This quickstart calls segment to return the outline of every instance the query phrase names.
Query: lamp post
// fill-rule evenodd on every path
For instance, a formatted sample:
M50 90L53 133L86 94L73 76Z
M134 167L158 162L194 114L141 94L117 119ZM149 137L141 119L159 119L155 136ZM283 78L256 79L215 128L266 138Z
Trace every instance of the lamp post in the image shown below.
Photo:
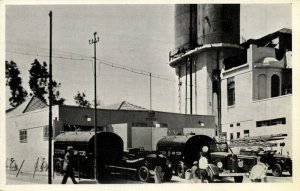
M89 45L94 44L94 129L95 133L94 138L94 157L95 155L94 164L94 175L96 182L98 182L97 179L98 172L97 167L97 94L96 77L96 43L99 42L99 37L96 38L97 32L94 32L94 38L91 40L89 40Z

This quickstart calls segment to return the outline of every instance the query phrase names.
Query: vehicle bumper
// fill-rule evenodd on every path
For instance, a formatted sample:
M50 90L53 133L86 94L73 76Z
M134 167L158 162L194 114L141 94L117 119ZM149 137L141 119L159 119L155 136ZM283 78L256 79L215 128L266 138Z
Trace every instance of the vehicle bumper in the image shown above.
M223 177L228 177L243 176L249 176L249 173L244 173L246 172L240 173L232 173L222 172L221 174L220 172L218 176Z

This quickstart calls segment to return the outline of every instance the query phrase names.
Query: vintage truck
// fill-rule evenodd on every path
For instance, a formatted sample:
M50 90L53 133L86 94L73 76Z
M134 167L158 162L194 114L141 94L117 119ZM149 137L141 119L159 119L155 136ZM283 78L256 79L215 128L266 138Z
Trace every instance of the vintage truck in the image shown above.
M234 148L238 148L240 154L244 156L254 156L259 157L261 162L265 163L268 167L268 170L272 170L273 176L282 176L282 172L288 172L292 177L292 161L291 157L287 154L288 155L283 155L281 149L281 152L277 152L274 148L278 147L278 141L284 141L279 144L281 148L285 146L284 140L287 136L287 134L281 134L274 134L259 136L248 137L230 140L230 145Z
M208 147L208 156L209 166L208 171L209 177L209 181L212 182L216 179L220 179L224 177L233 177L236 182L242 182L244 176L249 174L249 170L257 163L257 158L250 156L238 156L232 153L232 152L226 143L218 143L212 138L208 136L204 135L194 135L193 134L189 135L171 136L161 138L157 144L157 150L165 155L172 162L173 170L179 177L184 178L186 170L191 168L194 161L198 161L200 156L199 154L203 147L206 146Z
M272 175L277 177L282 176L282 173L285 172L289 172L289 173L292 177L292 161L290 157L291 156L286 155L278 154L276 150L269 150L251 149L253 150L245 149L241 149L240 152L243 155L255 156L260 157L260 161L264 163L268 166L268 170L270 170L272 171Z
M109 132L97 132L97 155L98 181L101 181L104 175L113 171L116 171L130 175L136 175L137 179L144 182L149 182L154 176L154 168L158 165L162 166L163 180L168 182L172 177L172 170L169 162L164 155L156 152L149 152L138 149L132 149L128 151L123 151L123 140L117 134ZM94 179L94 163L95 159L94 148L94 132L80 131L75 132L64 132L60 134L55 138L54 147L54 171L58 174L62 173L63 160L68 146L73 146L74 149L74 153L77 157L75 168L75 173L78 177L88 179Z

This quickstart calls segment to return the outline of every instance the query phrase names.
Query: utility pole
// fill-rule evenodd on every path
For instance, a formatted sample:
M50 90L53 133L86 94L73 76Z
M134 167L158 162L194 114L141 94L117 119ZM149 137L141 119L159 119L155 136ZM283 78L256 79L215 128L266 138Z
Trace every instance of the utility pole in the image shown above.
M221 50L217 49L217 76L216 74L217 80L217 107L218 109L217 113L218 117L217 132L217 136L220 137L221 137L222 130L221 123L222 118L221 105L221 78L220 74L221 76L220 63L220 51Z
M94 138L94 157L95 155L94 164L94 176L97 183L98 183L97 178L98 173L97 166L97 157L98 159L97 150L97 94L96 77L96 43L99 42L99 37L96 38L97 32L94 32L94 39L90 40L89 39L89 44L94 44L94 129L95 133Z
M185 68L185 76L186 74L185 78L186 76L185 83L185 114L187 114L187 100L188 100L187 96L188 92L187 94L188 87L186 86L188 86L187 81L188 83L188 75L187 77L188 69L188 62L186 59Z
M150 75L150 111L152 111L152 74L150 73L149 77Z
M193 88L192 73L193 69L192 65L192 61L191 57L188 57L188 60L190 68L190 73L189 71L190 77L190 113L192 116L193 110L193 106L192 108L193 104L193 96L192 98L193 93L192 90L193 90L192 86Z
M50 41L49 64L49 87L48 85L49 91L49 123L48 127L49 133L49 142L48 161L48 184L52 184L52 97L53 99L52 80L52 12L51 10L49 14L50 20Z

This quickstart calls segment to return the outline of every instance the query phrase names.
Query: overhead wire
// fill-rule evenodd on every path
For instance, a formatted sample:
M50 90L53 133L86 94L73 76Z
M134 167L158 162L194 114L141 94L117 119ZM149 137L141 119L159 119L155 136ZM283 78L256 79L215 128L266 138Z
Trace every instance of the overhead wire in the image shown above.
M138 69L131 67L126 66L117 64L113 62L97 58L98 63L104 65L114 68L115 68L127 71L133 73L142 75L146 76L150 76L150 73L152 78L156 78L161 80L168 81L176 83L176 80L157 74L150 72ZM93 61L93 57L88 57L83 55L79 55L77 56L81 56L81 58L75 58L71 56L67 57L68 56L57 56L54 54L51 56L54 58L68 60L87 61ZM6 50L6 52L24 55L27 56L33 56L44 57L48 58L50 56L38 53L31 53L27 51L26 52L22 51L10 50Z
M155 78L161 80L177 83L177 80L168 78L161 75L150 72L122 65L117 64L113 62L104 60L97 58L98 63L100 64L114 68L115 68L133 73L145 76L150 76L150 73L151 73L151 78ZM90 61L93 65L93 57L87 58L89 57L85 56L86 58L81 57L81 58L68 57L62 56L58 56L52 55L53 58L68 60L83 61ZM6 50L6 52L14 53L29 56L33 56L44 57L48 58L50 56L37 53L32 53L19 51L13 50ZM203 88L198 85L193 85L194 87ZM189 82L188 81L187 86L190 86ZM185 87L185 85L183 82L182 86ZM212 89L210 88L205 88L208 89Z

